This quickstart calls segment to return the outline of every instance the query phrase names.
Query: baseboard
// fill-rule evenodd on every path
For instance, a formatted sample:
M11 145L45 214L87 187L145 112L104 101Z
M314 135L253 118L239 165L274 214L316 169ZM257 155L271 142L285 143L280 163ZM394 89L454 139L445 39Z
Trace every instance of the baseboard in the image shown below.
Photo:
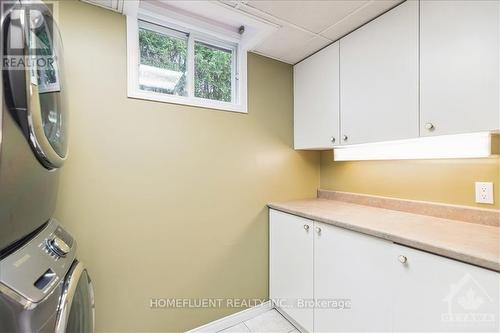
M246 309L206 324L193 329L184 333L215 333L255 317L273 308L274 307L271 301L267 301L263 303L248 309Z

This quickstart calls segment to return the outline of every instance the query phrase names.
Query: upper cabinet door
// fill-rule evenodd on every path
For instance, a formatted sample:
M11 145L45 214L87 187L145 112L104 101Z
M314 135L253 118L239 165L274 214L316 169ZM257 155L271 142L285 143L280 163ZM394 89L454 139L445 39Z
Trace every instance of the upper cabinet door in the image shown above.
M342 144L352 144L418 137L418 1L409 0L350 34L340 40L341 110L341 128Z
M436 135L500 129L499 81L500 5L500 1L449 1L421 1L421 41L421 79L420 83L421 95L421 135Z
M327 149L332 148L335 143L339 143L339 43L336 42L294 66L294 143L295 149Z

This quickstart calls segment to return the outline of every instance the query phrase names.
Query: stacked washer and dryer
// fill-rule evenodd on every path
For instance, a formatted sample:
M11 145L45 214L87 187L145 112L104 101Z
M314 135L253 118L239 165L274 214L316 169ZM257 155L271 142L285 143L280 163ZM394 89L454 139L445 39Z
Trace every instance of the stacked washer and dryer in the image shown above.
M0 115L0 332L94 332L94 295L90 278L84 266L76 257L76 242L53 217L57 195L59 170L62 166L67 155L67 107L63 82L62 49L60 35L49 4L31 1L2 1L1 5L2 85L0 92L2 107Z

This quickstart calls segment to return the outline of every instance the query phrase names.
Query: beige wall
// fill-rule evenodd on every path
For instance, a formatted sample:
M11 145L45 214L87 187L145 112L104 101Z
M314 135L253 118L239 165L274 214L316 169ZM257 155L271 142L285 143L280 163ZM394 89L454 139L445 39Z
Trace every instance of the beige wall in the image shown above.
M237 309L175 310L149 308L149 298L185 297L190 298L267 297L268 261L267 201L285 200L315 196L316 187L322 188L449 203L474 205L473 181L494 181L496 188L496 208L500 207L499 159L380 162L332 162L332 152L296 152L292 150L292 66L255 55L249 55L249 115L130 99L126 97L126 50L125 19L121 15L76 1L60 2L60 22L64 43L71 116L70 157L62 172L57 217L78 238L80 258L87 264L95 282L98 331L182 331L233 312Z
M402 198L490 208L500 208L500 158L472 159L394 161L333 162L332 152L321 152L321 187L327 189ZM474 181L489 181L494 183L495 205L475 204L474 199Z
M57 216L78 240L80 257L88 266L95 284L98 331L179 331L189 329L235 311L237 309L182 310L149 309L150 297L223 297L268 297L268 260L267 201L313 197L319 184L319 152L295 152L292 148L293 124L292 67L251 53L248 60L249 114L241 114L130 99L126 98L126 51L125 18L118 14L76 1L63 1L60 6L60 25L65 46L66 72L71 115L70 134L70 157L62 172Z

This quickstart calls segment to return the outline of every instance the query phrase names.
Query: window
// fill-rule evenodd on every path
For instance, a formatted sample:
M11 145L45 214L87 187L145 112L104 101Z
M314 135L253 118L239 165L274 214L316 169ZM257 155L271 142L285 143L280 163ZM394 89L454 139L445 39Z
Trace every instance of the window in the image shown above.
M154 26L150 24L142 23L139 29L139 47L140 53L139 76L139 87L141 90L173 95L183 96L187 96L187 59L188 37L187 35L168 29Z
M195 55L195 96L201 98L230 102L232 101L233 79L234 75L233 68L233 50L218 47L197 41L195 44L194 57Z
M219 34L212 34L206 28L204 31L193 29L192 25L183 27L178 21L174 23L145 15L137 17L127 17L129 72L129 97L180 104L184 104L217 109L240 112L246 112L246 52L241 50L238 40L231 36L226 39Z

